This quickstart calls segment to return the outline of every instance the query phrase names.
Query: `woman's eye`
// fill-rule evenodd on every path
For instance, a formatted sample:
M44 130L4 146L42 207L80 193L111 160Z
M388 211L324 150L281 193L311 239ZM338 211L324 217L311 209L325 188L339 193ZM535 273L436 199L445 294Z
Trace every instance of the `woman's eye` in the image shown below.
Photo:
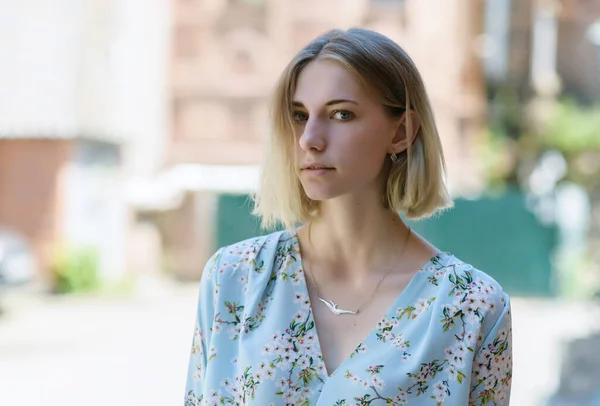
M333 111L332 118L343 121L346 121L351 119L355 116L352 112L343 110Z
M307 114L300 112L294 112L292 115L293 120L296 122L305 122L308 118Z

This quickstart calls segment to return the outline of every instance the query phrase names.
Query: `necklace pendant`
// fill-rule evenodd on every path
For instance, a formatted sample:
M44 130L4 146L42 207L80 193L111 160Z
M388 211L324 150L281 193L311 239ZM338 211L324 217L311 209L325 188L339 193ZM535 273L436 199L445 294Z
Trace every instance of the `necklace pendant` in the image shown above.
M331 312L337 316L344 314L355 315L356 315L360 312L357 310L353 311L349 310L341 309L337 307L337 304L332 301L328 301L320 297L319 296L319 300L325 304L329 308Z

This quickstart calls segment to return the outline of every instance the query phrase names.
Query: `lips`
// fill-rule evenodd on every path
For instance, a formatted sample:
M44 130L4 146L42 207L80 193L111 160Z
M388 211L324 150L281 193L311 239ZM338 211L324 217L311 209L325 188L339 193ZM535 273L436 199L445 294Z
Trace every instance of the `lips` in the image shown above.
M329 167L321 164L318 164L314 163L316 164L308 164L303 166L302 169L303 170L329 170L334 169L333 167Z

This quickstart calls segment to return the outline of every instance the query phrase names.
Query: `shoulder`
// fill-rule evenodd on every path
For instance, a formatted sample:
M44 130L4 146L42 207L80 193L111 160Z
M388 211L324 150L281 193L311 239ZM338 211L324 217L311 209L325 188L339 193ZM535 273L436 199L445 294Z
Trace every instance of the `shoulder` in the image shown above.
M448 317L458 317L468 324L481 326L482 330L490 330L508 310L510 306L509 297L498 282L490 275L448 253L438 255L438 260L431 263L432 269L425 270L431 272L430 282L437 284L440 290L438 295L439 303L444 314Z
M224 266L251 264L258 265L255 260L276 256L280 249L285 246L293 243L294 239L294 235L287 231L278 231L272 233L247 239L221 248L221 265Z
M456 294L464 293L472 295L478 293L483 296L500 300L504 293L502 286L491 276L485 272L449 253L439 253L431 262L426 270L433 274L433 276L443 282L446 287Z
M255 317L265 305L260 303L263 298L266 289L271 286L270 281L277 277L276 270L287 260L291 257L290 252L295 250L297 246L295 236L286 230L247 239L230 245L224 246L215 252L209 260L202 276L200 295L200 306L206 314L203 318L212 320L217 314L228 315L237 318ZM234 338L237 333L232 333Z
M257 271L266 270L280 253L288 246L294 245L294 234L284 230L243 240L220 248L212 255L207 264L208 276L215 279L219 279L224 275L230 275L242 271L252 270Z

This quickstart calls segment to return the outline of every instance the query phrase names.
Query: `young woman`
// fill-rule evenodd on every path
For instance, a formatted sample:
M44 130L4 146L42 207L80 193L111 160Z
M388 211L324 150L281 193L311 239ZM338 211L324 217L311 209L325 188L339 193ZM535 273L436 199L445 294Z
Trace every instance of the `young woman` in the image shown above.
M277 85L272 108L272 131L256 202L256 214L261 215L264 227L282 224L288 229L219 249L208 262L202 276L197 317L186 390L186 405L461 405L508 405L512 372L510 300L494 279L448 253L442 252L411 230L400 218L399 212L410 218L424 218L452 205L444 181L444 158L428 98L421 77L408 55L388 37L363 29L329 31L306 46L286 67Z

